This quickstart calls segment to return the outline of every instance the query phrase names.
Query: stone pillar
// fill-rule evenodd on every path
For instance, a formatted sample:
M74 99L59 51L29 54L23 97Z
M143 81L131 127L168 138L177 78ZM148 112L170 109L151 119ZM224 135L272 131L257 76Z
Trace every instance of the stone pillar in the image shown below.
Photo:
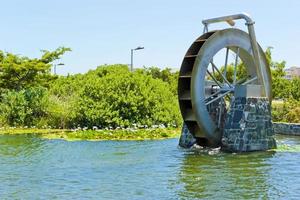
M226 151L235 152L261 151L276 148L276 142L273 136L272 124L271 119L271 107L268 99L261 97L244 97L237 95L239 97L233 97L230 110L227 114L225 124L222 140L222 149Z
M184 122L183 125L180 138L179 141L179 146L185 148L191 148L195 143L196 145L196 140L194 136L192 135L188 129L186 124Z

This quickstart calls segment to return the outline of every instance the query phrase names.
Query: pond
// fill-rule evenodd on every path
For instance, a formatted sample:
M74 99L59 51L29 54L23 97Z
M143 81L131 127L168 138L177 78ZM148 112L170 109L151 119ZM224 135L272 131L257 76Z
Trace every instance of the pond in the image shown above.
M0 136L0 199L200 199L226 199L230 198L243 199L299 199L300 193L300 137L277 137L279 148L274 152L263 152L236 154L223 153L215 150L208 151L200 150L184 150L177 147L178 139L150 141L78 141L70 142L62 140L48 140L28 135L26 136Z

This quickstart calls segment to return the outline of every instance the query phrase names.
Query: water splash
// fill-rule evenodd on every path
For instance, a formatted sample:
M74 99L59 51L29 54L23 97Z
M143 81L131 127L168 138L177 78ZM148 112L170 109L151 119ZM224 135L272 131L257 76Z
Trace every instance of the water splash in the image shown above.
M286 141L278 140L277 141L277 148L268 150L268 151L277 152L300 152L300 144L298 143L286 143ZM212 155L215 155L220 153L224 153L221 149L220 147L216 148L209 148L201 146L197 144L194 144L190 149L189 147L189 151L196 153ZM238 154L236 153L231 153L234 154Z
M292 144L293 145L287 144L278 144L277 149L272 150L278 152L300 152L300 145L296 145Z
M201 146L197 144L195 144L189 149L192 150L194 152L201 153L202 155L202 153L210 155L215 155L221 153L221 147L215 148L209 148Z

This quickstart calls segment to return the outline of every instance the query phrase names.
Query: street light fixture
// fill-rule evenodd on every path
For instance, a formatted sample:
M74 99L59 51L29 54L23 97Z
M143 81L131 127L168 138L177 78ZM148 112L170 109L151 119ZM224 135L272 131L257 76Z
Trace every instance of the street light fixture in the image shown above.
M130 67L132 68L130 68L132 73L133 69L133 51L141 50L145 48L144 47L138 46L137 48L133 49L131 49L131 63Z
M54 64L54 73L56 76L56 66L63 66L65 64L63 63L57 63L59 64Z

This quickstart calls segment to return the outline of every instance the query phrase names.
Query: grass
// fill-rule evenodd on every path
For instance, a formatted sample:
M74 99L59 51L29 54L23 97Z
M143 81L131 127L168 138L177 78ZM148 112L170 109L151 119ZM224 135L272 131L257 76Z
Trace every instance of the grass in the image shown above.
M172 138L179 138L181 131L179 128L168 128L146 129L130 129L108 130L97 130L73 131L66 129L36 129L30 128L26 129L22 128L5 128L0 130L0 135L22 135L20 134L26 135L30 134L31 135L35 135L39 137L50 139L54 139L77 140L152 140Z

